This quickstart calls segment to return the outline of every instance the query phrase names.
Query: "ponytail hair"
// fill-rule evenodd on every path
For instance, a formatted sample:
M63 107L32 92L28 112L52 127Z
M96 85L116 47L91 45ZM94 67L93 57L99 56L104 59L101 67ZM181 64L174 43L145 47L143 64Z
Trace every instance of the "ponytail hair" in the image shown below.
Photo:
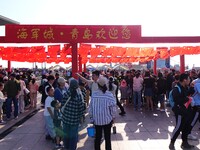
M32 78L32 84L34 84L36 80L34 79L36 78Z
M114 80L113 77L110 77L109 80L109 91L112 91L113 89L113 85L112 85Z
M106 90L107 92L107 87L105 83L102 87L99 83L98 85L100 91L101 90L105 95Z
M139 78L140 74L140 72L137 72L136 74L136 78Z

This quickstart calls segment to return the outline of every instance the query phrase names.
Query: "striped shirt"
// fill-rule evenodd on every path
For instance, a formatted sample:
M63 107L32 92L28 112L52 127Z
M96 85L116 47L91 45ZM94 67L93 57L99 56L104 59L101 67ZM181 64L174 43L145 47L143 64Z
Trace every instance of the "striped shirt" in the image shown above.
M89 108L89 113L90 117L94 122L95 125L106 125L110 123L115 117L116 109L116 101L112 93L108 91L106 91L106 93L101 92L103 91L98 90L94 92L91 98L91 100Z

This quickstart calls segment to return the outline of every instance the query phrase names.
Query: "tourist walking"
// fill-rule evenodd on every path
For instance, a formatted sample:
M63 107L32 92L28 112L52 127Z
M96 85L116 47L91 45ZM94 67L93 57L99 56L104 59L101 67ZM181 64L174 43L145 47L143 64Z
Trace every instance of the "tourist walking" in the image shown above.
M139 110L143 109L141 108L142 96L142 92L141 94L143 86L143 81L144 81L142 77L140 76L140 72L137 72L135 77L133 79L133 100L134 108L135 110Z
M81 75L78 73L77 72L77 76L89 86L90 90L90 95L94 94L92 93L98 90L98 86L97 81L98 80L100 76L100 72L97 70L96 70L92 72L92 80L89 80L85 78Z
M179 91L178 87L174 87L172 92L172 96L174 101L174 105L172 109L175 115L176 123L176 125L174 129L171 137L171 141L169 147L169 149L175 149L174 145L178 136L179 136L180 132L182 132L182 137L181 135L182 141L181 148L186 149L190 149L194 147L194 146L189 144L187 139L188 135L190 132L192 117L192 112L191 107L192 106L188 105L189 99L187 93L188 95L187 86L188 86L190 81L189 79L189 75L184 73L180 75L180 81L177 85L181 90Z
M152 98L155 93L154 94L155 83L155 79L152 77L151 76L150 72L148 71L145 72L144 83L144 95L146 99L147 109L148 110L152 110L153 112L153 102Z
M158 76L157 85L156 83L157 87L156 90L157 88L157 101L160 102L160 108L156 108L161 111L165 111L165 103L164 105L165 97L164 98L166 91L167 84L166 86L166 79L164 78L162 73L160 72L159 71Z
M31 107L34 108L36 108L37 104L37 92L39 87L37 83L35 78L32 78L32 79L29 84L30 96Z
M4 102L5 102L6 98L3 93L4 92L2 92L4 88L4 85L1 81L0 84L0 125L5 123L3 119L3 111L2 107Z
M18 96L19 96L18 100L19 104L19 113L24 113L25 103L25 93L26 95L25 91L26 85L24 81L22 80L20 75L17 75L16 77L16 81L17 79L20 85L21 90L20 91Z
M12 103L13 101L14 107L14 118L17 119L18 117L18 103L19 93L21 89L20 84L16 79L16 75L15 74L11 74L10 77L10 81L9 79L5 85L4 91L6 96L7 96L6 103L6 116L8 120L11 119Z

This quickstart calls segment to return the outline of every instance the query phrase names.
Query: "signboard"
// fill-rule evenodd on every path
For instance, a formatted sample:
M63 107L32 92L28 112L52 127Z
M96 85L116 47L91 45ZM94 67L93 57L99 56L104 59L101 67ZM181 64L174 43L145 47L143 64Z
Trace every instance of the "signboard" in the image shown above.
M141 39L141 27L140 25L128 26L122 26L118 25L114 26L104 25L6 25L6 31L5 42L8 43L130 43L139 42Z

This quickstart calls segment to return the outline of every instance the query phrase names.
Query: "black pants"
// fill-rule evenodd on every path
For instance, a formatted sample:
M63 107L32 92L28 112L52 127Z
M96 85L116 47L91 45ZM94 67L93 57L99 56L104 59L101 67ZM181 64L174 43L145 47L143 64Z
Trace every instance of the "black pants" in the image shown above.
M47 97L47 95L43 93L41 99L41 104L45 105L45 101Z
M191 133L192 130L195 125L199 119L200 117L200 106L195 106L193 110L193 117L191 118L193 118L191 122L190 131L189 133Z
M116 101L117 105L120 109L120 110L123 114L125 112L123 107L119 101L118 96L118 90L117 88L115 95L116 93Z
M123 107L117 98L116 99L117 105L120 109L123 114L125 112Z
M102 130L104 130L105 145L105 149L108 150L112 150L111 145L111 131L112 123L105 125L101 125L101 126L99 125L95 125L96 134L95 137L95 150L99 150L102 148L100 148L102 136Z
M185 108L179 108L181 109L176 109L175 111L173 110L175 114L176 121L176 125L173 131L171 141L172 143L176 143L175 142L180 133L181 131L182 133L182 137L181 137L183 142L186 142L187 141L187 137L190 131L191 124L192 118L191 120L192 116L192 113L188 110Z

